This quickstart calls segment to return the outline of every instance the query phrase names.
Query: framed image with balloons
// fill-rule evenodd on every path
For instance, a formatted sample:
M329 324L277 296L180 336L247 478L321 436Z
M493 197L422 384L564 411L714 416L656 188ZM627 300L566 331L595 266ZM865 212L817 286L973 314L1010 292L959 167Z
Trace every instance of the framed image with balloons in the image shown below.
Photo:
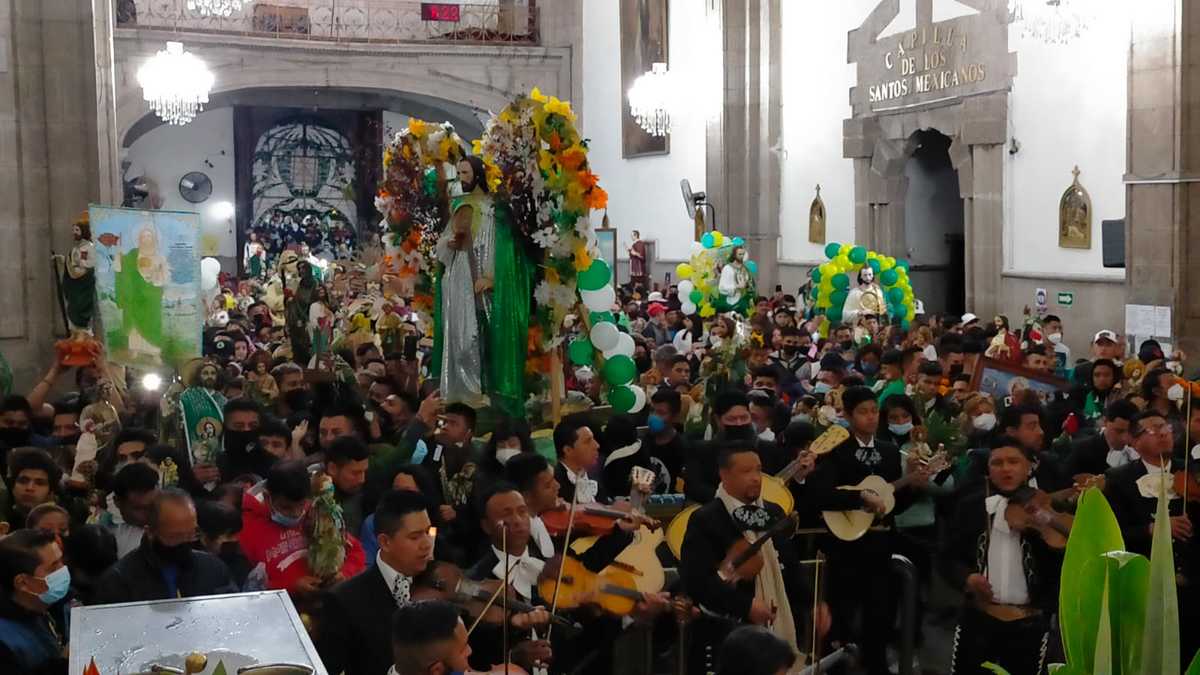
M915 317L915 297L909 276L909 264L907 260L894 258L857 245L832 242L825 246L826 262L811 270L812 288L810 292L815 314L825 318L821 325L821 335L827 335L830 327L845 322L852 323L861 316L872 315L898 323L906 331Z
M96 245L96 286L102 337L111 363L142 368L176 367L201 355L201 338L203 319L201 288L204 271L209 274L215 288L217 270L203 270L198 252L199 217L197 213L131 209L93 205L88 208Z

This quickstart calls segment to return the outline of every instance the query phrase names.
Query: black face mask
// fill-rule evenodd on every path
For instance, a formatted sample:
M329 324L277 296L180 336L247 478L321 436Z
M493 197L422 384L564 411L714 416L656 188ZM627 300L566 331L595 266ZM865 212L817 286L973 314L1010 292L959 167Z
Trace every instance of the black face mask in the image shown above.
M191 562L193 549L191 543L186 543L173 546L166 546L161 541L154 539L151 545L156 556L165 563L181 567L188 566Z
M852 340L845 340L840 342L840 346L843 351L848 351L853 349L854 345Z
M789 357L793 357L800 349L796 346L783 345L782 352Z
M963 364L954 364L950 366L949 373L951 379L952 379L963 373Z
M289 392L284 395L284 399L289 408L294 411L308 409L310 400L310 395L308 391L302 389L298 389Z
M257 444L258 431L238 431L226 430L224 433L224 448L225 452L230 452L244 454L252 453Z
M727 440L754 440L757 434L752 424L744 425L728 425L723 428L721 435L722 439Z
M29 445L31 434L30 430L24 429L7 428L5 429L0 429L0 445L12 448L25 446Z

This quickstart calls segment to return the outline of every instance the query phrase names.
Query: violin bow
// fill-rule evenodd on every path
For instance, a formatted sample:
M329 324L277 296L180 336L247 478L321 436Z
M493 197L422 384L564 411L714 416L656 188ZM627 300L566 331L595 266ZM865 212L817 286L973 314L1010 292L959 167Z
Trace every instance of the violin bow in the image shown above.
M503 591L502 598L502 608L504 620L502 634L502 645L504 661L504 674L509 675L509 659L508 602L508 589L511 570L510 556L507 544L507 536L508 528L506 522L501 521L502 537L505 558L504 567L504 578L499 590Z
M494 605L495 601L504 590L506 586L502 585L495 591L484 605L482 610L467 631L468 637L471 635L486 613Z
M556 614L560 590L565 566L564 564L565 558L568 554L571 539L578 496L578 489L572 491L572 499L569 508L568 519L568 523L559 564L556 583L551 604L551 613ZM551 637L553 629L553 623L547 629L547 641Z
M824 561L824 556L822 552L818 551L815 558L814 567L814 580L813 595L812 618L812 658L814 666L814 675L820 675L820 646L818 640L818 619L819 605L821 597L820 589L821 577L821 568Z

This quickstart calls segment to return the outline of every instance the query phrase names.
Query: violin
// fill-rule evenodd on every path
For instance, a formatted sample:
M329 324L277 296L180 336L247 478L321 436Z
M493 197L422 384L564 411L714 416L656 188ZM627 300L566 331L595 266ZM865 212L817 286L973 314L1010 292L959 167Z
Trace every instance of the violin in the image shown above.
M591 572L578 560L570 556L557 556L547 561L539 578L538 591L542 598L555 598L555 607L571 609L586 605L600 608L607 613L617 616L627 616L633 612L637 603L643 599L643 594L637 589L633 571L618 563L613 563L599 573Z
M650 492L655 476L654 472L641 467L633 467L631 474L631 489L629 501L614 507L608 507L598 504L574 505L574 522L572 527L571 522L572 513L570 505L564 505L543 513L540 516L550 535L556 537L565 536L569 529L573 535L584 536L597 536L610 533L618 520L628 520L655 530L661 526L657 521L645 515L643 506L646 494Z
M467 578L461 569L452 564L433 560L424 573L415 579L410 594L412 601L436 599L446 601L456 605L478 621L499 625L506 623L506 606L509 613L526 613L536 610L534 606L516 596L510 587L501 598L502 581L495 579L476 581ZM552 613L549 620L570 635L578 634L583 628L578 623Z
M1073 521L1072 515L1056 512L1051 506L1052 496L1046 492L1027 487L1018 490L1010 498L1004 516L1011 529L1018 531L1032 531L1037 533L1049 547L1059 550L1066 548Z
M1193 471L1178 470L1173 472L1173 487L1174 493L1190 502L1200 502L1200 482L1197 478L1197 473Z
M794 512L780 519L760 535L752 543L741 536L732 543L718 569L718 574L722 580L729 584L734 585L740 582L754 579L764 567L765 563L761 550L771 538L790 529L794 530L798 526L799 514Z

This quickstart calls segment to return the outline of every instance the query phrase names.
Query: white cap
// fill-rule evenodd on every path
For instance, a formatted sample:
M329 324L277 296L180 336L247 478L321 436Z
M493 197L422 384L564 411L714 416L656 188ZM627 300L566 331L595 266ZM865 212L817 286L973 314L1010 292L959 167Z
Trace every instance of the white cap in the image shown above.
M654 291L649 294L647 301L650 302L665 302L664 297L662 293L658 291Z
M962 314L961 321L964 326L978 320L978 316L973 313L969 313Z
M1106 339L1114 343L1118 342L1118 335L1112 330L1105 329L1096 333L1093 339L1093 344L1103 339Z

